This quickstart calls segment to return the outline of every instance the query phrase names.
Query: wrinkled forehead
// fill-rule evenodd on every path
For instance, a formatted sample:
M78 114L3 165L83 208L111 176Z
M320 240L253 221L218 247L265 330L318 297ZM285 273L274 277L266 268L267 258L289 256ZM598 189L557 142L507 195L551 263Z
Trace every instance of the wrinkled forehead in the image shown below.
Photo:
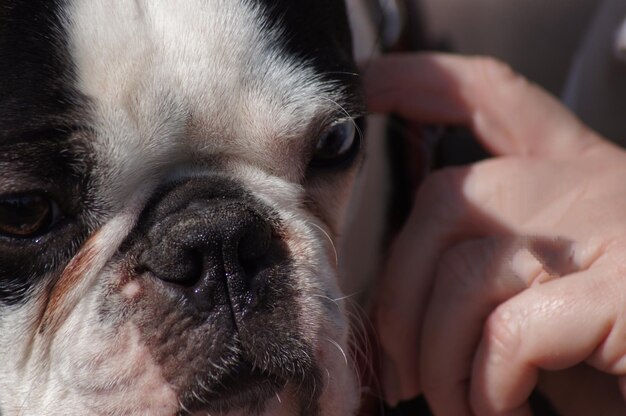
M35 0L27 2L9 0L0 14L4 28L0 30L0 52L12 66L0 70L4 79L17 79L18 84L1 87L0 96L13 98L3 116L5 126L12 122L18 129L33 122L20 115L23 109L36 114L44 126L50 113L52 124L71 112L70 124L81 118L95 134L90 140L103 152L98 158L119 160L121 154L131 158L134 153L157 160L175 149L207 153L236 153L238 148L262 158L268 143L280 141L290 142L306 134L312 120L331 119L343 113L352 113L360 104L356 91L357 80L351 57L351 44L343 2L336 0L124 0Z
M75 67L79 91L93 100L100 129L109 140L120 138L154 150L154 141L166 138L169 146L177 144L201 151L223 152L226 144L229 152L234 151L233 141L248 147L254 144L264 149L267 141L301 136L304 121L337 109L342 98L342 85L330 74L349 61L345 49L347 45L333 24L319 18L320 27L310 34L300 35L304 29L312 29L316 25L298 26L304 21L303 4L306 11L316 10L312 4L237 0L168 0L122 1L72 0L66 12L71 54ZM246 153L258 154L247 149Z

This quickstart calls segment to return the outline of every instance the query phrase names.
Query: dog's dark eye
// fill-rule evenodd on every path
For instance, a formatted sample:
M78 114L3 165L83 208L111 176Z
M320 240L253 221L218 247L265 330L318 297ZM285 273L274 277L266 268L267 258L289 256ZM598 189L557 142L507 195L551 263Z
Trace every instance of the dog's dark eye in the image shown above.
M52 199L40 194L12 194L14 195L0 196L0 235L4 235L10 237L25 238L38 236L44 233L60 219L60 211L57 205Z
M335 123L324 133L317 143L311 164L314 167L331 167L343 164L352 160L356 155L360 148L360 133L354 120L346 119Z

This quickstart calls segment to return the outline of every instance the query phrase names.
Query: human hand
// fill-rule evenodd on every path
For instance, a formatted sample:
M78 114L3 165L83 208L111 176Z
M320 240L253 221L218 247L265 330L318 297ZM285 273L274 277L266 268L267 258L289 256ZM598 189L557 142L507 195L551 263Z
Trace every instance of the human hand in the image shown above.
M624 414L626 407L618 389L626 396L626 153L589 130L552 97L493 59L417 54L385 57L371 63L364 74L371 110L397 113L408 119L429 123L462 124L471 127L480 141L496 157L467 167L445 169L432 174L418 190L413 211L392 247L381 289L376 321L384 354L383 379L386 396L392 403L423 392L436 415L521 415L531 413L526 401L539 380L558 408L566 414ZM578 364L585 364L599 371L592 371ZM565 373L541 373L567 369Z

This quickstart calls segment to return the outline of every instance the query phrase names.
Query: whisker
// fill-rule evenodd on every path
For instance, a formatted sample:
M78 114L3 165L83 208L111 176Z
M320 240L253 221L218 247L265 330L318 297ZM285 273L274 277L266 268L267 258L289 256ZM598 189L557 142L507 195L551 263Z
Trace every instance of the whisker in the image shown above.
M313 377L312 380L313 384L313 388L311 394L311 396L309 400L309 407L311 407L313 403L315 396L317 392L317 382L315 377Z
M180 399L178 401L179 408L184 412L189 415L191 415L192 414L190 410L186 408Z
M348 75L358 77L360 76L360 74L356 72L340 71L328 71L323 73L326 75Z
M320 94L317 98L325 100L330 102L339 108L349 119L353 119L353 118L349 112L341 105L336 101L328 97L321 95Z
M354 297L359 295L363 292L362 291L358 291L351 294L348 294L335 299L331 299L335 302L347 300L349 300Z
M320 230L328 240L330 243L331 247L333 250L335 258L335 265L338 266L339 264L339 259L338 252L336 246L334 242L328 233L322 227L315 223L309 221L308 223L313 226Z
M339 344L339 343L332 339L328 337L326 337L326 340L329 342L339 350L343 357L345 362L346 366L349 366L349 363L347 355L344 350Z

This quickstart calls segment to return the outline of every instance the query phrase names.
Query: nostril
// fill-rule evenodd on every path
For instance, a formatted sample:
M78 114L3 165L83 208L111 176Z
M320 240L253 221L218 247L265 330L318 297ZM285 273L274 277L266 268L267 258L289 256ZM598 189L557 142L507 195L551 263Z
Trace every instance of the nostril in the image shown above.
M140 267L145 270L148 270L160 280L182 286L191 287L197 284L202 278L204 266L204 261L202 253L194 249L179 249L169 253L161 253L160 250L152 250L146 251L139 256Z
M272 244L272 230L270 225L264 221L256 221L248 226L246 230L242 235L238 243L237 254L239 264L248 278L253 278L266 267L266 260Z
M197 284L202 278L204 271L204 257L201 252L194 250L188 250L183 250L181 257L181 262L183 263L181 273L178 284L191 287Z

